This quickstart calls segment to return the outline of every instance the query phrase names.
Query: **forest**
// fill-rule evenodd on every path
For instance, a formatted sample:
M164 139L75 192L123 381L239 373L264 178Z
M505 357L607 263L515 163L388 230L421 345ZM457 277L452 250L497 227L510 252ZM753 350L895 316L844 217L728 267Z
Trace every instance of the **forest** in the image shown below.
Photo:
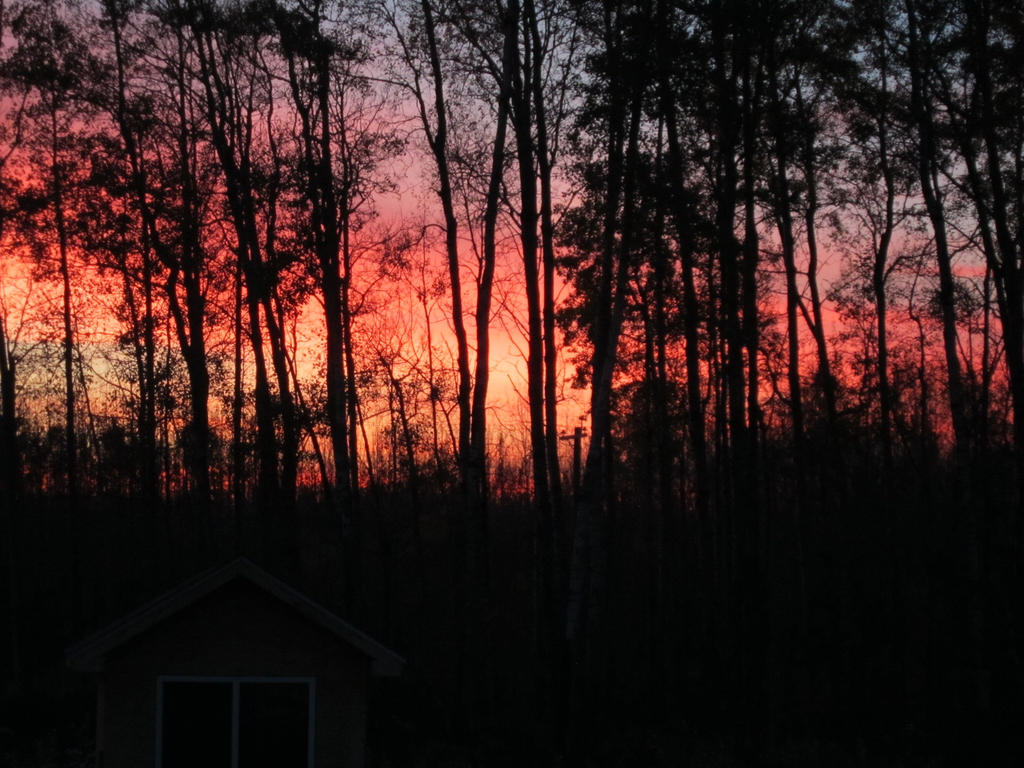
M63 663L66 647L192 574L242 553L404 655L406 672L376 689L370 721L373 766L1020 766L1024 760L1024 574L1024 2L985 0L0 0L0 765L93 766L94 689Z

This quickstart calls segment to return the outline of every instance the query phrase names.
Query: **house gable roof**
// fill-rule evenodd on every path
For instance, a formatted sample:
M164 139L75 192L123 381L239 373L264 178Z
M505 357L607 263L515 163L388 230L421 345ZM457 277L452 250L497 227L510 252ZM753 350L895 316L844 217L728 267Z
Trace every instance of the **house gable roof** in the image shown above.
M83 671L98 671L108 653L169 618L234 580L239 579L249 582L271 596L292 607L308 620L326 630L370 658L372 674L379 676L398 676L405 662L403 658L325 608L244 558L239 558L193 577L68 649L65 656L70 667Z

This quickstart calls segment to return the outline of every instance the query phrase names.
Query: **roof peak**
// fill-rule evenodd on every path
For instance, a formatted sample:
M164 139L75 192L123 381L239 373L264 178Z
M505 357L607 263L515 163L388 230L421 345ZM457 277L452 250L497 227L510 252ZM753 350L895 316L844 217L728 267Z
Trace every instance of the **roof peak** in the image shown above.
M99 671L108 653L183 610L237 578L241 578L295 609L308 620L327 630L371 659L373 674L380 676L397 676L405 662L403 658L332 612L243 556L239 556L189 578L90 636L68 648L66 652L67 663L73 668L84 671Z

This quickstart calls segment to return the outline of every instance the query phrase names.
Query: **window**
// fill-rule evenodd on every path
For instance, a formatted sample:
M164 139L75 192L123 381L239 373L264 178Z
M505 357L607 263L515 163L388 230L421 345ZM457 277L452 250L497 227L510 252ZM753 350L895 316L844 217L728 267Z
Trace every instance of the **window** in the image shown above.
M158 678L157 727L157 768L313 768L314 680L309 678L231 677L166 677Z

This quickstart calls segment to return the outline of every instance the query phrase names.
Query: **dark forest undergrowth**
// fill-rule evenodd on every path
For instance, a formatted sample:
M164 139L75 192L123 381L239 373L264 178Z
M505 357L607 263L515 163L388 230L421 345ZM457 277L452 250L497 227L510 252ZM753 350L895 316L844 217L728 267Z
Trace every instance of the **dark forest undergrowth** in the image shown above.
M362 494L358 581L347 585L334 509L313 496L298 499L292 520L299 557L294 560L264 538L256 508L216 505L205 523L186 501L153 510L127 497L83 500L74 520L59 496L31 497L16 512L15 584L4 592L5 683L0 721L3 760L12 766L88 765L94 713L92 681L64 667L63 648L197 571L244 553L400 652L409 662L402 677L375 688L369 739L374 766L652 765L678 766L1018 766L1022 757L1019 568L1012 559L1016 498L1000 479L1013 476L994 459L971 476L936 469L926 484L910 465L898 481L851 484L846 495L823 483L812 489L822 502L807 508L797 536L784 465L765 461L753 581L744 583L715 567L735 555L712 552L722 520L715 520L705 540L691 512L668 511L677 525L667 538L657 505L645 502L643 488L625 489L610 506L601 608L588 632L587 668L566 675L566 656L556 657L542 610L536 521L526 497L507 496L491 505L480 590L460 582L457 492L419 498L422 518L414 524L409 489L368 489ZM964 546L977 535L977 550Z

